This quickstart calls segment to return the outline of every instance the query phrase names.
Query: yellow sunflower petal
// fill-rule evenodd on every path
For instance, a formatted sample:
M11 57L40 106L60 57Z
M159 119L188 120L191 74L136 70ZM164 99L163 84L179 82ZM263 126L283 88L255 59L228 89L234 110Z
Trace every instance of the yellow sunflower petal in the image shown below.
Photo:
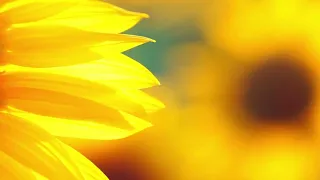
M30 180L49 180L31 169L24 166L18 162L13 158L4 153L5 152L0 151L0 162L6 162L4 163L0 163L0 171L1 177L2 179L15 180L27 179Z
M147 111L154 109L159 109L163 107L162 103L146 94L143 93L138 90L130 88L131 89L119 89L118 86L110 86L107 78L105 81L98 79L94 76L90 77L90 71L86 72L82 75L80 70L74 71L74 67L82 67L84 71L87 67L79 65L62 68L51 68L39 69L29 68L11 65L5 67L8 87L13 89L8 92L14 93L14 87L19 91L19 88L29 88L28 92L32 94L31 91L35 93L41 90L46 91L45 94L51 93L52 95L56 92L55 94L61 97L64 95L79 102L81 98L84 102L89 103L84 99L109 107L138 115L143 115ZM28 96L25 92L22 96ZM60 101L55 99L52 102ZM106 72L105 78L109 74ZM88 107L85 103L83 107ZM51 96L46 100L50 100ZM94 71L96 70L92 69L90 70ZM90 89L86 88L90 86ZM110 79L112 74L110 74ZM147 107L148 105L151 109ZM71 105L72 101L70 101Z
M104 173L99 170L93 163L82 155L82 154L75 150L71 147L61 142L60 141L60 145L66 150L66 154L64 154L68 156L72 159L76 159L77 164L78 168L82 174L83 178L83 180L108 180L108 179L104 174Z
M96 103L90 100L81 98L66 94L60 93L55 92L47 90L42 90L30 88L8 88L8 91L13 91L8 94L8 104L12 106L26 111L48 116L56 117L62 119L62 121L70 119L77 119L82 120L84 124L86 121L102 125L113 126L124 129L133 129L126 121L122 115L116 110L112 108L106 106L102 104ZM24 95L18 95L22 93Z
M68 48L64 49L60 48L60 49L49 50L45 51L45 50L34 51L10 52L6 52L4 59L8 62L22 66L37 67L55 67L61 65L66 65L75 64L81 62L86 62L93 61L99 59L101 59L101 56L85 48Z
M73 28L60 26L33 25L21 28L11 28L6 33L6 40L5 44L7 52L6 57L10 63L24 66L45 67L71 65L78 63L88 62L88 61L100 59L101 58L96 57L88 51L90 47L96 48L101 50L105 53L119 53L152 40L142 37L119 34L105 34L81 31ZM68 60L64 56L70 56L78 53L83 54L87 54L86 58L77 58L73 57ZM96 51L92 51L93 54ZM98 59L91 59L96 58Z
M165 107L165 105L159 100L155 98L140 90L123 90L122 93L132 101L142 105L146 112L149 113L155 112Z
M6 31L6 48L11 51L18 50L30 50L37 49L41 48L41 50L45 49L69 47L73 47L75 46L79 47L104 46L108 46L109 51L115 53L124 51L137 46L144 43L152 41L151 39L132 35L118 34L99 33L91 32L84 31L69 27L58 25L45 25L41 24L18 28L11 28ZM127 47L123 47L121 51L117 51L111 46L118 46L123 43Z
M53 73L57 72L60 74L82 78L94 81L114 87L118 89L141 89L159 85L160 83L156 77L145 67L138 62L125 55L120 53L118 54L111 54L104 57L104 59L92 62L66 67L61 67L46 69Z
M124 112L142 117L150 110L149 106L152 105L151 108L162 108L162 104L145 94L138 93L140 100L134 98L128 94L128 92L117 91L107 86L71 77L52 74L38 73L31 73L20 71L22 72L8 73L5 75L7 92L8 104L16 108L42 115L56 117L62 119L61 121L66 121L69 119L77 119L83 121L75 123L86 125L86 121L90 124L96 123L96 126L110 126L133 131L137 128L131 124L129 116L123 114ZM129 92L133 95L133 90ZM70 123L68 122L60 122L63 123Z
M13 27L6 31L6 46L7 50L12 51L18 51L29 50L33 51L36 50L40 51L50 49L73 47L89 47L93 45L108 41L108 44L112 44L122 42L130 39L122 35L114 34L107 34L88 32L80 30L73 28L56 25L48 26L50 25L34 25L30 26L18 28Z
M0 9L1 16L6 19L4 20L11 24L25 23L29 22L36 21L46 18L61 12L77 4L81 0L17 0L9 2L2 7Z
M0 12L3 12L1 10L2 10L4 5L5 5L11 1L13 0L2 0L1 2L0 0Z
M25 70L30 68L21 68L21 71L14 72L13 68L5 74L8 104L14 108L30 112L37 114L40 117L35 117L30 113L27 115L25 111L21 117L28 118L29 116L33 118L43 127L43 126L55 135L85 138L110 139L125 137L150 126L149 123L132 115L143 116L147 113L163 107L162 103L146 94L137 90L124 91L116 90L105 85L72 77L58 75L40 71L36 72L37 69L33 69L29 72ZM64 126L66 130L62 130Z
M131 40L127 39L126 41L122 43L120 42L117 44L113 44L112 49L113 51L110 50L110 43L108 42L102 43L98 45L94 46L90 48L91 50L100 54L104 56L109 56L109 54L113 54L116 52L122 52L126 51L135 47L146 43L147 42L154 42L156 41L148 38L131 35L124 35L127 37L131 37Z
M44 107L38 109L35 107L28 107L23 101L31 103L45 103L49 106L66 107L70 108L70 116L74 113L75 116L79 116L83 115L97 117L104 115L103 109L111 108L123 111L137 115L144 115L145 111L142 106L132 101L118 91L116 91L110 87L93 82L77 78L47 73L23 72L24 71L11 73L7 72L5 75L8 100L9 98L11 103L17 103L26 108L30 110L34 108L35 111L40 111L40 109L48 109L48 111L57 113L58 116L60 110L56 110ZM88 109L81 113L77 111L81 109ZM68 112L60 112L60 114L68 114ZM75 111L71 111L72 106Z
M21 71L26 71L38 73L45 73L56 74L74 77L82 79L85 79L119 89L141 89L150 87L155 86L160 84L156 77L146 68L138 62L124 55L119 53L120 54L110 54L110 56L103 59L86 63L69 66L56 67L50 68L39 68L33 69L25 67L21 68L16 66L10 65L9 71L14 71L14 69Z
M120 112L124 117L127 121L133 128L130 130L125 129L114 126L110 126L103 124L96 123L91 121L87 121L76 119L65 119L43 116L12 108L10 108L10 113L18 117L24 118L26 120L37 125L46 130L50 133L56 136L86 139L92 139L107 140L124 138L151 126L152 125L148 122L128 114L124 112Z
M57 14L40 22L43 23L56 23L77 28L84 30L97 32L110 33L120 33L132 27L136 24L143 18L148 18L148 15L143 13L138 13L125 10L102 1L96 0L92 0L90 1L84 1L78 4L78 6L74 6L61 13Z
M84 157L67 148L59 141L40 128L31 123L9 114L5 113L1 115L1 141L3 144L0 148L0 150L14 159L23 165L52 180L70 179L71 180L82 180L87 179L88 175L89 174L94 176L88 179L108 180L99 169L92 164L88 163L89 161Z

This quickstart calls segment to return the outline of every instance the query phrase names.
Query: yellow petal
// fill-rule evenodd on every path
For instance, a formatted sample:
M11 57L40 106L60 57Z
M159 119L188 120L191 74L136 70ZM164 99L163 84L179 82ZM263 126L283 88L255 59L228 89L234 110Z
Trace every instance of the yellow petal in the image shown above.
M1 0L0 3L0 12L3 12L1 10L4 8L2 7L13 0Z
M52 75L48 75L44 76L40 74L43 78L48 78L48 80L44 80L39 78L30 77L20 78L24 75L29 75L20 73L17 77L7 76L8 81L7 86L7 96L11 105L27 108L30 111L44 114L52 116L56 115L58 117L73 117L75 116L79 118L107 119L115 121L116 124L125 126L117 116L113 109L120 110L140 116L145 114L145 111L142 106L132 101L119 92L111 91L109 87L101 86L99 84L68 77ZM60 110L54 108L64 108L68 112L60 112ZM47 106L37 107L42 104ZM16 82L12 82L12 80L16 80Z
M78 4L78 6L74 6L61 13L57 14L42 21L39 23L56 23L77 28L88 31L108 33L120 33L132 27L136 24L143 18L148 18L147 14L133 12L125 10L102 1L96 0L89 1L84 1Z
M53 67L73 64L77 64L77 63L93 61L101 58L101 56L85 48L69 48L61 49L63 48L58 48L50 50L28 51L8 52L3 56L6 62L22 66L37 67Z
M125 55L118 53L120 54L111 54L104 57L104 59L97 61L84 64L76 65L72 67L59 67L51 70L54 71L58 71L66 75L69 74L80 78L84 78L102 83L120 89L141 89L159 85L160 83L156 77L145 67L138 62Z
M127 121L133 128L130 130L125 129L114 126L110 126L93 122L76 119L65 119L43 116L12 108L10 108L10 113L18 117L24 118L26 120L37 125L46 130L50 133L56 136L86 139L91 139L108 140L124 138L129 136L135 133L151 126L152 125L148 122L123 112L120 112L124 117Z
M116 110L124 111L138 116L142 116L146 113L142 105L131 100L124 94L108 86L93 82L72 77L58 75L56 74L31 72L20 70L16 72L9 71L4 75L6 82L7 97L9 100L9 104L15 107L32 112L44 115L58 117L62 118L89 119L100 122L106 122L125 128L129 128L123 119L118 114Z
M26 66L44 67L69 65L91 61L95 54L91 55L89 59L83 58L71 58L67 61L64 56L71 56L72 54L83 53L88 54L89 47L98 48L103 47L103 51L106 53L119 53L151 40L141 37L118 34L107 34L88 32L68 27L59 26L53 25L54 26L38 25L34 25L30 26L17 28L12 28L6 31L5 47L7 51L6 57L10 63ZM22 56L26 53L26 58ZM101 58L97 58L96 60Z
M82 79L85 79L116 88L117 89L139 89L151 87L160 84L156 77L146 68L138 62L124 55L119 53L120 54L110 54L110 56L103 59L86 63L69 66L56 67L50 68L40 68L32 69L25 67L27 71L37 72L41 72L53 74L57 74L74 77ZM21 68L18 69L21 71Z
M152 126L152 124L144 120L132 115L125 112L120 111L120 112L128 121L133 128L134 126L134 130L130 132L132 133L131 134L135 133L150 127Z
M56 93L52 91L47 90L43 90L28 88L7 88L13 92L8 93L8 104L12 106L26 111L48 116L60 118L63 120L66 119L78 119L83 121L84 124L86 121L94 123L101 125L113 126L124 129L132 129L132 127L127 123L122 115L116 110L98 103L93 102L93 101L61 93Z
M107 180L107 177L103 176L101 171L82 156L67 148L59 141L40 128L31 123L6 113L1 114L1 141L3 144L0 148L0 150L11 157L18 162L44 176L51 180L59 180L63 179L76 180L82 180L86 179L88 173L95 172L93 175L96 179Z
M72 97L78 97L77 102L81 99L85 100L86 99L99 104L116 109L120 110L137 115L141 115L146 114L142 107L140 102L132 102L137 101L130 97L125 93L119 89L108 85L108 82L99 81L99 79L91 79L84 76L78 75L73 75L72 67L68 70L68 68L64 69L64 71L54 71L51 69L61 69L59 68L46 68L44 69L20 67L20 66L9 65L4 67L6 72L4 76L6 80L7 88L17 88L17 90L20 88L29 88L29 90L34 89L34 92L41 90L49 92L43 92L46 93L59 94ZM60 100L53 99L52 102L56 102ZM9 91L9 94L15 92L13 91ZM22 93L21 97L22 95L27 93ZM65 73L69 72L69 74Z
M128 35L122 34L124 36L129 38L126 41L120 42L117 44L113 44L112 49L111 51L110 48L110 43L108 42L102 43L98 45L94 46L90 48L91 50L100 54L104 56L110 56L110 54L114 54L116 52L123 52L138 46L144 44L148 42L156 42L153 40L148 38L137 36L132 35Z
M81 154L77 151L75 150L71 147L61 142L60 141L60 145L66 150L66 155L70 157L72 159L76 159L77 164L78 168L82 174L83 178L83 180L108 180L108 179L104 174L104 173L99 170L91 161L86 158Z
M81 0L16 0L10 2L6 4L2 7L0 9L0 13L7 23L13 24L24 23L35 21L39 21L40 20L51 16L61 12L77 4Z
M1 177L2 179L13 180L19 180L23 179L34 180L49 180L31 169L24 166L18 162L13 158L4 153L5 152L0 151L0 163L0 171Z
M122 93L132 101L142 105L146 112L148 113L152 113L157 111L160 109L164 108L165 106L161 101L144 92L140 90L123 90Z
M111 49L108 51L113 51L112 45L116 45L127 42L134 43L144 43L150 41L150 39L131 35L117 34L98 33L79 30L74 28L57 25L34 25L30 26L16 28L11 28L6 31L6 49L11 51L24 50L40 50L60 48L75 47L89 47L95 45L101 46L101 44L110 46Z

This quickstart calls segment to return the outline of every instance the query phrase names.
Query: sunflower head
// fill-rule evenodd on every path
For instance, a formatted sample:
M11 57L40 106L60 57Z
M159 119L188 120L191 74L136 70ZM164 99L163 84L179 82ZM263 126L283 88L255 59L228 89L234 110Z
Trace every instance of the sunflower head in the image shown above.
M188 128L184 127L186 143L180 147L185 159L182 163L187 172L180 172L182 179L224 179L257 180L283 179L290 180L318 179L319 157L317 153L319 146L319 85L318 80L319 76L318 63L320 59L319 52L319 26L316 22L319 17L319 3L314 1L288 0L263 0L259 1L243 0L232 0L228 1L214 1L212 6L208 7L204 17L204 29L208 44L189 47L179 53L192 52L192 56L180 56L180 59L190 58L192 63L188 64L189 68L184 68L180 79L183 85L179 90L183 91L189 100L182 111L185 122L194 122Z

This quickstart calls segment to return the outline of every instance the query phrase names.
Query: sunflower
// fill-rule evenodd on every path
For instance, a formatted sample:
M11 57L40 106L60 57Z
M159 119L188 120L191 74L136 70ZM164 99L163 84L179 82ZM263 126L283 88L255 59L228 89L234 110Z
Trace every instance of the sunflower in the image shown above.
M196 116L198 120L206 125L198 133L197 138L202 137L202 141L211 142L210 144L188 145L194 147L193 152L203 151L201 155L190 158L190 164L201 163L198 167L211 167L209 168L197 168L198 172L184 173L187 177L199 177L201 173L206 179L270 180L268 179L307 180L319 179L320 175L317 170L319 166L319 135L318 109L319 105L319 86L318 79L320 75L318 70L319 52L319 27L318 23L319 13L319 3L315 1L291 0L263 0L259 1L241 0L230 0L225 2L215 1L205 13L203 24L209 47L186 51L201 54L196 56L204 61L191 77L196 79L198 83L197 87L192 87L194 91L189 108L186 112L186 118L191 119Z
M172 60L179 59L183 61L189 60L184 65L180 64L178 68L174 67L174 72L179 78L174 83L174 88L183 99L184 106L180 108L182 115L180 129L174 139L166 140L179 150L180 156L179 167L174 170L175 179L191 180L195 179L210 180L269 180L273 179L298 180L312 180L319 179L319 123L318 119L319 95L318 70L319 50L319 2L298 0L262 0L258 1L244 0L228 0L226 1L214 1L211 6L206 7L203 17L203 28L207 42L190 45L179 50L175 49L175 56Z
M9 0L0 2L2 51L1 65L1 135L2 145L0 149L2 161L0 171L3 178L10 179L107 179L104 174L82 155L53 136L104 140L124 138L152 125L144 119L148 114L164 107L161 102L145 93L142 89L159 85L159 81L145 67L121 53L131 48L153 40L147 38L123 34L120 34L133 26L142 19L148 17L146 14L131 12L98 0Z

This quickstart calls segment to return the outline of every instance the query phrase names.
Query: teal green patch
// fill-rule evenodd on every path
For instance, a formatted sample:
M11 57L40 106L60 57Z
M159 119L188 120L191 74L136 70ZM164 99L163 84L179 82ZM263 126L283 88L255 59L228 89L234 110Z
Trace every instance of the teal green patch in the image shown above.
M192 23L192 21L181 23L167 29L158 29L155 27L149 25L149 20L145 20L147 21L143 21L133 28L125 33L145 36L154 39L158 42L154 43L148 43L136 48L129 50L124 53L129 56L138 61L144 65L152 72L157 76L161 76L166 73L167 68L165 60L168 53L170 49L178 45L189 42L198 41L202 39L200 31Z

